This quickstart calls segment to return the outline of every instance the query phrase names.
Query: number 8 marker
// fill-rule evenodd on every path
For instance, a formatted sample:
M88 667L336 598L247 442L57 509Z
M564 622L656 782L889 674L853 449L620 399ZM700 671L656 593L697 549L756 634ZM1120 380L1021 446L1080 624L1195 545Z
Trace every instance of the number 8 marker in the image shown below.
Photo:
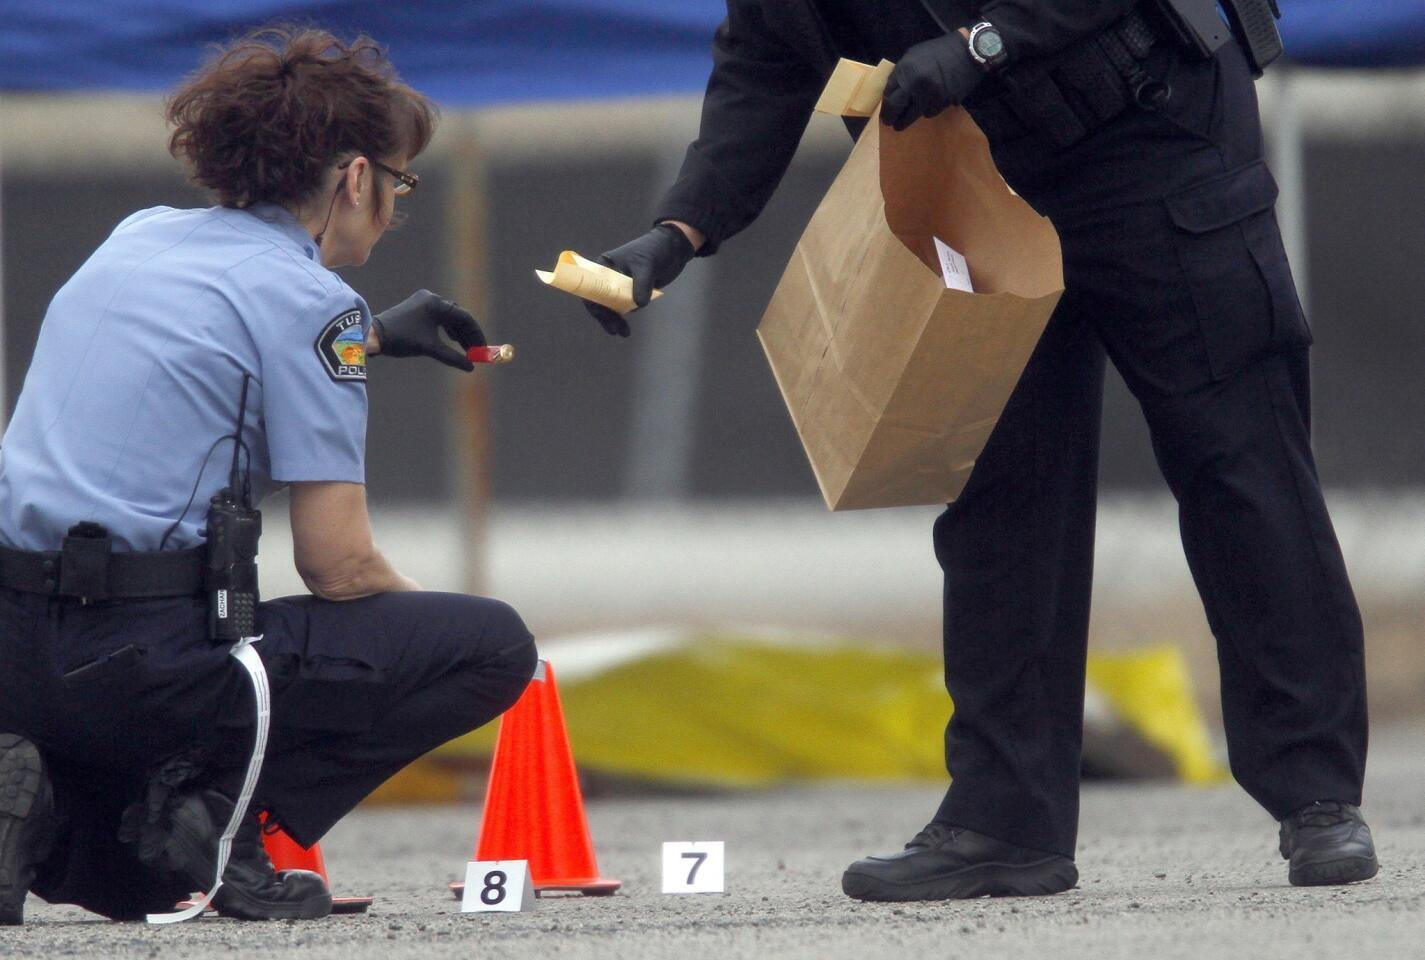
M512 861L470 862L467 867L461 912L524 912L534 909L535 898L527 861Z
M504 885L508 876L500 870L490 870L484 877L484 886L481 891L481 901L488 906L496 906L505 899L505 890Z

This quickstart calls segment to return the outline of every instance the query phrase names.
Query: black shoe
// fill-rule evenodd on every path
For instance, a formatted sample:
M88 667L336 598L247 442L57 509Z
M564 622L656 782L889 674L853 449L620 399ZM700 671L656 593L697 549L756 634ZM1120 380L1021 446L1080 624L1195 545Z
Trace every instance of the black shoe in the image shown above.
M1342 884L1371 879L1379 870L1370 830L1355 805L1337 801L1318 801L1304 807L1280 822L1280 850L1283 859L1289 859L1289 882L1298 886Z
M1023 896L1053 894L1072 888L1078 880L1077 868L1069 858L1017 846L958 827L932 822L906 845L905 851L888 856L862 858L846 869L842 881L843 892L856 899L875 901L906 901L960 899L987 896Z
M231 855L212 905L220 915L246 920L291 919L318 919L329 915L333 901L324 880L316 873L303 870L276 872L261 843L261 823L251 810L233 841ZM164 866L184 875L197 889L208 889L215 875L218 840L233 808L233 803L217 791L205 790L188 796L175 808L162 855Z
M16 734L0 734L0 925L20 925L23 921L23 906L38 867L49 855L57 830L53 789L38 750L32 742Z

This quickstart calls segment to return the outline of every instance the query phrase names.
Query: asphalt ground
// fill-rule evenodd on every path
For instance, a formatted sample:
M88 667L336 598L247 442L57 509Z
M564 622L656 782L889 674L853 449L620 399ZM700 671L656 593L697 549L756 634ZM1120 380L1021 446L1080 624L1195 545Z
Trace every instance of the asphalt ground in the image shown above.
M1366 808L1383 866L1377 879L1351 887L1291 888L1276 850L1275 824L1235 787L1190 788L1167 785L1093 784L1084 790L1078 888L1059 896L879 906L849 901L838 890L841 869L863 853L894 850L921 826L939 799L935 787L800 786L753 794L596 800L588 812L603 874L625 882L612 898L547 897L526 914L462 915L444 884L461 876L474 840L480 810L473 807L359 809L323 843L336 894L372 894L377 900L369 914L301 923L243 923L209 917L175 928L113 924L71 908L44 905L31 897L24 928L0 928L0 957L204 958L223 956L332 960L465 957L759 959L779 957L915 958L932 956L1095 960L1189 958L1425 957L1425 729L1417 726L1376 735ZM726 894L671 896L660 893L660 843L665 840L724 840L727 846Z

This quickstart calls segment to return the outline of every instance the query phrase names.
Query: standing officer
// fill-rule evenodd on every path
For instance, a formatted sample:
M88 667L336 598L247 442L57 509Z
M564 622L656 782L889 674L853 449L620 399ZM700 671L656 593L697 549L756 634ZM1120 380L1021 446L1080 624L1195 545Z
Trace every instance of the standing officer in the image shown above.
M427 146L435 120L432 104L398 80L380 48L365 37L348 45L319 30L270 31L236 42L189 80L170 100L171 149L220 200L211 210L149 209L128 217L54 296L0 458L0 923L20 924L26 891L122 920L168 909L192 890L213 888L220 832L240 806L255 726L247 679L213 631L232 614L240 591L215 590L212 578L254 514L246 504L288 485L295 564L312 594L260 604L252 634L272 687L271 730L266 759L213 906L232 917L310 919L329 913L332 900L320 877L300 870L277 875L262 851L258 811L309 846L383 781L419 755L490 720L516 701L535 668L533 640L516 612L496 600L427 592L392 567L373 544L364 488L367 354L428 355L468 370L472 366L436 333L443 328L465 347L485 343L471 315L424 290L379 316L330 268L363 263L393 218L395 199L419 183L404 167Z
M1229 755L1236 780L1277 820L1292 884L1340 883L1370 878L1377 868L1372 840L1359 812L1367 736L1361 621L1319 486L1309 440L1308 334L1274 218L1275 184L1266 167L1250 66L1238 41L1207 56L1180 41L1176 11L1195 0L885 0L731 0L718 33L700 131L650 233L604 255L604 262L633 276L637 302L752 222L782 179L819 93L839 57L895 62L880 118L898 129L962 102L987 134L995 160L1010 186L1055 224L1062 238L1067 290L961 497L936 522L933 542L944 573L944 658L954 713L945 737L951 787L931 823L898 854L854 862L842 878L846 894L871 901L1056 893L1074 885L1083 696L1105 355L1112 359L1142 407L1161 469L1179 504L1184 549L1218 644ZM626 317L589 305L608 332L628 336ZM1214 2L1196 10L1222 29ZM1238 8L1268 0L1227 0Z

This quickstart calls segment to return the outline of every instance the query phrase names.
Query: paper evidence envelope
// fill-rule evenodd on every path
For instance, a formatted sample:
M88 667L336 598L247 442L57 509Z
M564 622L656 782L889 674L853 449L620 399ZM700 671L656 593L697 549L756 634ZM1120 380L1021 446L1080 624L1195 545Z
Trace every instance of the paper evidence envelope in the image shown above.
M553 272L535 270L537 277L544 283L562 291L599 304L623 314L630 312L636 307L633 297L633 282L631 278L599 263L587 259L572 251L565 250L560 254ZM651 298L658 299L663 291L655 289Z
M836 116L868 118L874 114L882 99L886 84L896 64L884 59L876 66L841 58L815 107L816 111Z

